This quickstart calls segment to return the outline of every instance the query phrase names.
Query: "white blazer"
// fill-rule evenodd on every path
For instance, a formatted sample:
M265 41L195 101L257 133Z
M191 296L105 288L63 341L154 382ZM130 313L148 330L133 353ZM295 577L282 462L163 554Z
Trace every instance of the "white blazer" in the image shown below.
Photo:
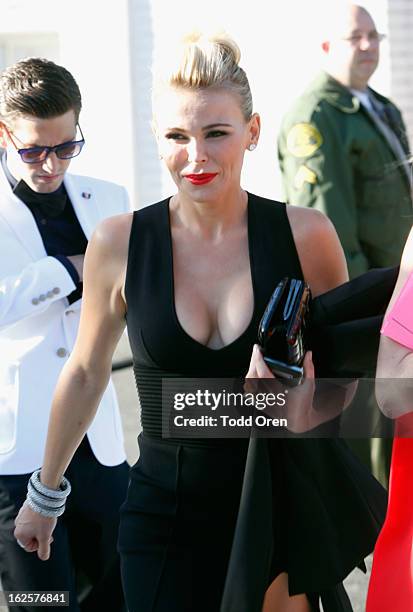
M13 475L31 472L42 464L52 397L59 374L73 347L79 323L81 300L69 305L67 297L76 287L64 266L55 258L47 255L35 221L28 207L14 195L3 171L0 167L0 475ZM98 223L104 218L130 211L129 200L125 189L112 183L82 176L66 175L64 183L83 231L88 239ZM87 433L91 447L96 457L103 465L114 466L125 460L122 429L118 406L112 382L110 382L103 397L96 416Z

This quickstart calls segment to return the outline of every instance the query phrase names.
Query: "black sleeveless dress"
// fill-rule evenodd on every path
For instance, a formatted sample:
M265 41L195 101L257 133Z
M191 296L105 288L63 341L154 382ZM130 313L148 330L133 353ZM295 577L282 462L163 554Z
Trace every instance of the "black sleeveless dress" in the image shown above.
M125 292L128 306L127 323L141 408L143 433L139 436L140 458L132 469L127 499L122 509L119 542L124 586L129 612L260 612L266 587L282 571L288 571L290 594L307 593L316 611L321 597L325 612L352 610L340 583L372 550L385 515L386 495L381 486L354 457L341 440L327 439L215 439L178 440L162 438L162 377L241 377L247 372L260 318L275 286L285 275L302 279L302 272L284 205L248 193L248 233L250 262L254 296L253 316L246 330L234 341L219 350L210 349L191 338L179 324L174 305L172 245L169 217L169 199L135 212L131 231Z

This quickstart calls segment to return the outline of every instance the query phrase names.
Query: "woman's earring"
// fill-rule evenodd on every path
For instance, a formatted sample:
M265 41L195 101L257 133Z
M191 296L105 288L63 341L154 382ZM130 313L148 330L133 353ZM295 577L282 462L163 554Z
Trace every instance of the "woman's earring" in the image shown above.
M248 147L249 152L250 151L254 151L257 145L255 143L251 143Z

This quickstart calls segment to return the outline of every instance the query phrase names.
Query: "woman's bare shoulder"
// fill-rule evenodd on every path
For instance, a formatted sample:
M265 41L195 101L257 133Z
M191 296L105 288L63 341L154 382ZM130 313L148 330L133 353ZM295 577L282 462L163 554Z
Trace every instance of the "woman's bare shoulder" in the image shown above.
M133 216L133 213L127 213L107 218L100 222L95 229L88 245L85 257L85 266L84 270L85 278L85 284L90 287L104 287L108 290L115 288L120 288L123 282L126 272L128 258L129 240Z
M133 217L133 213L131 212L108 217L103 220L97 225L93 235L96 239L104 244L108 243L112 246L116 247L118 243L129 242L129 238L130 234Z
M310 208L286 204L287 213L293 233L295 238L298 237L303 240L311 240L315 238L325 237L328 238L337 234L336 233L334 226L328 217L320 211Z
M401 260L400 268L398 277L393 294L388 306L388 311L392 308L394 303L409 277L413 272L413 228L412 228L409 235L404 248Z
M302 207L287 205L287 213L301 265L304 277L310 284L315 296L348 281L347 267L343 249L333 224L328 217L319 211Z
M413 226L410 231L409 235L404 248L401 263L401 269L408 274L413 270Z
M99 252L102 255L106 255L112 257L123 257L128 253L129 240L133 217L133 213L126 213L106 218L100 222L95 229L91 238L89 248Z

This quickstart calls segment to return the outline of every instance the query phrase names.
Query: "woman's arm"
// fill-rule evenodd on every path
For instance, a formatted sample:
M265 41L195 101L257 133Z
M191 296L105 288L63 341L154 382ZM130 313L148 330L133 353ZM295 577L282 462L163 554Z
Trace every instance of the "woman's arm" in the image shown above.
M126 265L127 243L127 230L130 223L130 215L122 215L105 221L100 224L92 237L85 256L84 277L84 288L79 329L77 339L73 351L60 376L55 392L51 412L43 467L41 473L41 481L47 486L56 488L76 449L93 419L110 377L113 354L125 325L125 315L126 309L122 294Z
M287 206L287 211L304 278L309 284L314 297L348 281L347 268L344 253L333 225L325 215L317 211L293 206ZM296 432L308 431L337 416L349 403L355 392L355 386L351 385L343 392L340 388L340 401L318 402L317 406L313 407L314 391L314 369L311 353L307 352L304 361L304 384L290 390L287 405L284 413L289 423L288 428ZM264 361L259 347L255 346L246 378L258 378L267 379L274 378L273 374ZM269 391L274 391L276 383L270 383ZM279 383L281 390L286 386Z
M384 414L391 418L395 418L413 410L412 388L409 382L413 377L413 352L410 348L401 344L382 334L380 341L376 375L376 397L379 405ZM400 293L413 271L413 228L410 233L403 252L398 279L393 294L386 312L386 317L392 309ZM401 378L405 379L404 383L395 380Z
M90 242L85 256L84 275L84 290L79 331L73 351L59 378L52 405L44 461L40 477L42 484L57 490L64 473L93 418L110 377L113 353L124 328L126 307L122 295L126 269L128 242L132 215L121 215L106 220L99 225ZM36 513L24 505L16 520L16 537L31 551L37 550L40 558L47 559L49 554L49 542L51 531L48 535L45 525L53 529L55 521Z
M315 297L348 281L348 275L347 266L343 249L333 224L324 214L316 210L293 206L287 206L287 212L296 246L304 278L311 288L312 296Z

